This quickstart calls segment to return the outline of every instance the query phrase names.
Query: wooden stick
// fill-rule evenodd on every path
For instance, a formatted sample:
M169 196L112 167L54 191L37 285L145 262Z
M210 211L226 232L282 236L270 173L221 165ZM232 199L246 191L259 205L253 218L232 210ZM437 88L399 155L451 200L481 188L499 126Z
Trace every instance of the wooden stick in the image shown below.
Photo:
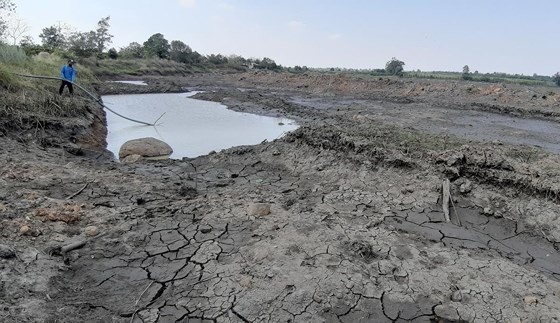
M136 301L135 303L135 307L137 307L138 304L142 297L146 292L152 285L154 282L155 281L151 281L150 283L144 290ZM133 313L131 317L131 318L130 322L132 323L134 319L135 314L139 311L138 310L137 308Z
M77 242L61 247L61 249L60 250L63 254L68 252L82 247L86 244L87 240L82 240Z
M87 182L85 185L84 184L82 188L73 194L67 197L66 199L69 200L77 196L85 190L89 184L93 182L94 181L89 181L91 182Z
M445 222L450 222L449 210L450 190L450 183L449 179L446 179L443 183L443 195L442 204Z

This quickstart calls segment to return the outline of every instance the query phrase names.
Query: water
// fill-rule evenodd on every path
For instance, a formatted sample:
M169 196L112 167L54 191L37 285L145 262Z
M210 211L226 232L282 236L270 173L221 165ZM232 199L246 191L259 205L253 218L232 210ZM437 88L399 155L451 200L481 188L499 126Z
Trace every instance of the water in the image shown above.
M273 140L280 137L287 132L297 129L298 125L291 119L267 117L231 111L225 106L218 103L192 99L184 94L159 94L115 95L103 96L104 103L110 108L130 118L153 123L161 114L165 113L156 127L140 125L121 118L107 111L108 133L108 149L117 156L121 145L129 140L146 137L152 137L162 140L170 145L174 151L170 158L195 157L235 146L257 144L265 140Z
M145 86L148 84L143 81L128 81L124 80L126 81L114 81L114 82L127 84L140 85Z

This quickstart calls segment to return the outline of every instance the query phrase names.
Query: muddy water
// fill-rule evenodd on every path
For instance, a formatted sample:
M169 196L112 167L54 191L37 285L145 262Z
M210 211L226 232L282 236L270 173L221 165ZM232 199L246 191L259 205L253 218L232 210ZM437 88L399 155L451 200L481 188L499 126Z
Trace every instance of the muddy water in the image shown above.
M148 84L143 81L128 81L124 80L126 81L115 81L113 82L120 83L136 85L146 86Z
M288 119L267 117L231 111L226 106L213 102L191 99L188 94L143 94L139 95L112 95L103 97L104 103L112 109L128 117L148 122L154 122L161 114L165 113L156 127L144 126L128 121L108 112L107 119L109 132L108 137L108 149L116 155L121 145L128 140L146 137L152 137L165 141L173 148L172 158L195 157L235 146L257 144L265 140L273 140L298 127L293 121Z

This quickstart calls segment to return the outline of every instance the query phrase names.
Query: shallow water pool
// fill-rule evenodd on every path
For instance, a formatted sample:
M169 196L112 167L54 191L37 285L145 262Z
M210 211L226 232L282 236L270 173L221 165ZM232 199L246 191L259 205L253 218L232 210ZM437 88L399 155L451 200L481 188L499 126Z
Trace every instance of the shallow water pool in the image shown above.
M291 119L268 117L232 111L222 104L189 98L189 94L181 94L159 94L115 95L103 96L104 103L113 110L130 118L148 122L152 122L165 113L156 126L144 126L121 118L107 111L108 133L108 149L117 156L121 145L128 140L146 137L152 137L162 140L170 145L174 152L170 158L195 157L235 146L257 144L265 140L273 140L280 137L290 131L297 129L298 125Z

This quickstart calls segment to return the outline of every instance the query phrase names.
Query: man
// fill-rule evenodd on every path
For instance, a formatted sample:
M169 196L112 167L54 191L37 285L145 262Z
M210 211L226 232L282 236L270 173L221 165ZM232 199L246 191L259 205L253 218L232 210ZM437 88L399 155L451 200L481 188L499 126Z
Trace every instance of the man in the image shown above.
M75 62L73 61L75 60L69 60L67 65L66 65L62 67L61 72L62 83L59 90L59 94L62 95L65 86L67 86L71 95L73 94L73 85L72 83L75 79L76 72L74 67L73 66Z

